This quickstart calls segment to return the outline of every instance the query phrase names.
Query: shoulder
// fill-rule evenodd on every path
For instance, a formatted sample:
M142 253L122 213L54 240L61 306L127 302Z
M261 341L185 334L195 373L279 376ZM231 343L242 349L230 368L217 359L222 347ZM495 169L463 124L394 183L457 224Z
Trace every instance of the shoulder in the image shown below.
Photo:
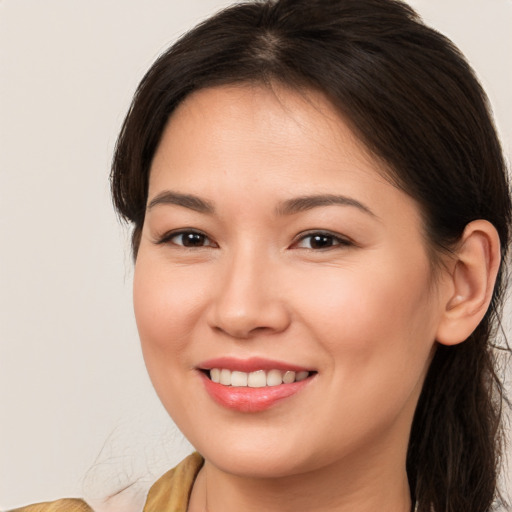
M190 493L196 477L205 460L196 452L186 458L177 466L166 473L153 485L149 491L146 502L143 510L147 512L158 510L171 510L177 512L186 511ZM7 512L94 512L92 508L84 501L80 499L63 499L55 501L30 505L12 510Z
M19 508L8 512L94 512L83 500L77 499L62 499L57 501L35 504Z
M148 494L144 510L144 512L148 512L156 510L172 510L176 512L186 511L190 493L196 477L204 462L204 460L196 451L186 458L177 466L166 473L152 486Z

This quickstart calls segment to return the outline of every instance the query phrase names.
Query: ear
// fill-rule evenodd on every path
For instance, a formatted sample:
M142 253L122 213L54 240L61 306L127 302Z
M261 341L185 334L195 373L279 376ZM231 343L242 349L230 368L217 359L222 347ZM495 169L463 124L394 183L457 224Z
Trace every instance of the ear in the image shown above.
M468 224L465 229L461 240L455 253L455 259L451 264L451 273L447 278L446 296L444 300L442 315L438 328L436 340L440 343L446 345L454 345L465 341L476 328L484 316L490 304L497 275L500 264L500 242L498 233L492 224L484 220L477 220Z

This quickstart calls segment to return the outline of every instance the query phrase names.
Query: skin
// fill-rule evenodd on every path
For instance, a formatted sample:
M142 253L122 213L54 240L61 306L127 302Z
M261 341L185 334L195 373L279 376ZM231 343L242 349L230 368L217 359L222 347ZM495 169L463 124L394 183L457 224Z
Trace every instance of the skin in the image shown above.
M414 200L385 180L383 164L371 156L325 98L315 92L300 93L279 87L269 88L244 85L206 89L191 94L171 116L151 166L147 209L134 277L134 306L146 365L160 400L181 430L206 460L193 489L189 511L376 511L409 512L411 504L404 463L412 418L440 328L450 333L445 316L450 297L459 297L452 273L442 272L434 281L419 210ZM206 359L226 356L244 359L256 356L314 369L318 373L302 391L259 413L245 413L221 407L207 394L197 368ZM302 196L342 195L354 204L325 204L294 212L283 212L286 202ZM189 206L152 201L169 191L198 197L214 207L214 212L199 212ZM178 232L187 228L205 235L198 246L185 247ZM324 249L312 245L311 233L324 232Z

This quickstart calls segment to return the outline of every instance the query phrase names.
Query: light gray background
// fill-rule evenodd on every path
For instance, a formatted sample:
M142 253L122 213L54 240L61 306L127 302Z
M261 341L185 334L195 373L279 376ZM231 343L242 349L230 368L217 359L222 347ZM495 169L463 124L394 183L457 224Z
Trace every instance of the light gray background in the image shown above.
M231 2L215 0L0 0L0 509L67 496L85 496L100 509L99 497L136 482L110 509L137 510L150 483L190 450L157 401L145 372L132 316L131 295L132 270L127 231L118 224L110 204L107 175L116 136L136 85L153 60L175 38L204 17ZM506 153L510 158L512 142L512 2L508 0L410 0L426 21L451 37L467 55L490 95Z

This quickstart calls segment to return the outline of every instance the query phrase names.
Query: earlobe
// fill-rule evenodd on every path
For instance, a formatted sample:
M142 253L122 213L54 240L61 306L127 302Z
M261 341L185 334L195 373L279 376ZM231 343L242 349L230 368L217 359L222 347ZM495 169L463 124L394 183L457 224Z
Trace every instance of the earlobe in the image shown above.
M476 328L484 316L490 303L500 263L500 242L498 234L494 226L486 220L477 220L468 224L465 229L460 243L456 251L451 274L448 278L450 282L448 287L449 293L444 302L441 320L438 327L436 340L440 343L446 345L454 345L462 342L467 339Z

